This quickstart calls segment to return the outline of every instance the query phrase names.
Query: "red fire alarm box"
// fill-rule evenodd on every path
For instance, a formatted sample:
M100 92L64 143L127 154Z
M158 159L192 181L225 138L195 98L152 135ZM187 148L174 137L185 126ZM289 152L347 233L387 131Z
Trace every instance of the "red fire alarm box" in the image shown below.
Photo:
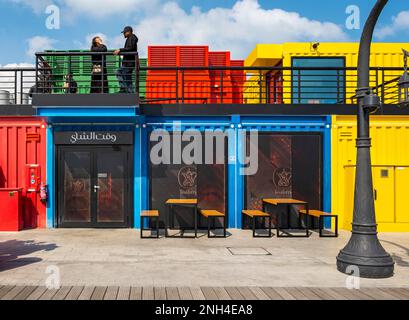
M40 188L41 182L41 178L40 165L34 164L27 164L26 167L26 188L27 192L38 192Z
M22 189L0 189L0 231L13 232L23 230L22 198Z

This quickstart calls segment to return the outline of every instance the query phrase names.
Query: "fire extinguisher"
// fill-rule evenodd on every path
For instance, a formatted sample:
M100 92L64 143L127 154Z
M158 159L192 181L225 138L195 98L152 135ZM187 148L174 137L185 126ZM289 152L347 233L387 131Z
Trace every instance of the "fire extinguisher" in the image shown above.
M41 202L46 203L48 199L48 186L44 184L41 184L40 189L40 196Z

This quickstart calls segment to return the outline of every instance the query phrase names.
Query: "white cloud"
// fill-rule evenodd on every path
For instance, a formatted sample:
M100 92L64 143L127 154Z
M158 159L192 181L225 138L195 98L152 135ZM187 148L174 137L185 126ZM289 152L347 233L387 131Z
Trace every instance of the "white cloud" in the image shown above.
M184 10L175 2L169 2L165 4L154 13L146 17L136 24L135 29L140 39L140 47L142 55L146 55L146 46L150 44L210 44L213 50L231 50L235 58L245 58L257 43L276 43L296 41L346 41L348 37L341 27L331 22L322 22L308 19L295 12L289 12L278 9L267 10L262 8L257 0L238 0L232 8L214 8L206 12L195 6L189 13Z
M409 31L409 10L405 11L402 11L396 16L392 18L392 23L377 30L375 35L379 38L383 39L387 37L396 35L398 32L403 31Z
M28 44L28 48L27 52L26 52L29 57L33 57L34 56L36 52L41 52L41 51L53 49L54 45L57 41L53 39L43 36L35 36L27 40Z
M15 86L15 75L14 71L3 70L0 74L1 76L1 90L7 90L10 94L10 99L14 102ZM23 92L28 94L29 89L34 85L35 81L35 72L31 71L25 71L23 78L23 86L21 89L21 75L19 72L17 75L17 93ZM11 63L13 64L0 65L0 69L25 68L34 68L34 65L29 63ZM20 103L21 97L18 93L17 102Z

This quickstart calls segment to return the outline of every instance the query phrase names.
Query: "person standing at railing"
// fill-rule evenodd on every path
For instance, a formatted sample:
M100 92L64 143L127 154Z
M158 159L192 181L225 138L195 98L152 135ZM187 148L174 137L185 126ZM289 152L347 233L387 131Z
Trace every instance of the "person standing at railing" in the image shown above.
M63 86L64 92L64 93L69 94L77 94L78 92L78 85L74 78L72 74L67 74L65 77L65 82Z
M109 93L109 85L108 81L106 59L106 55L92 55L92 69L91 86L90 93ZM93 38L91 48L91 52L103 53L108 51L106 46L104 45L101 37L98 36Z
M136 62L137 56L131 55L124 55L121 68L118 69L117 76L120 86L120 93L134 93L132 77L134 69L136 69ZM134 35L132 27L126 26L122 32L126 40L125 47L121 49L114 51L114 55L119 55L122 53L133 52L138 53L138 39L136 35Z

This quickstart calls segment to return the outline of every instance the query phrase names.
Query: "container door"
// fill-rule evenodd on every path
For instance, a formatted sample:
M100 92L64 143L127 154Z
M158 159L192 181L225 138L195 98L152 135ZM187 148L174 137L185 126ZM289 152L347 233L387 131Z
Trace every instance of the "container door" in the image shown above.
M395 198L394 194L395 190L395 183L394 178L395 172L394 167L374 167L373 170L374 187L375 207L376 219L377 223L395 223Z
M111 226L117 225L126 227L128 214L127 201L130 197L129 190L129 175L127 172L129 153L121 147L98 150L96 154L96 183L93 187L93 191L96 197L96 224L100 226L106 225Z
M91 225L92 219L92 152L81 149L65 149L61 151L60 164L59 190L61 190L59 193L59 226L66 227L75 227Z
M409 167L397 167L395 173L395 183L396 189L395 193L396 201L396 223L409 223L409 208L407 199L408 195L409 168Z

